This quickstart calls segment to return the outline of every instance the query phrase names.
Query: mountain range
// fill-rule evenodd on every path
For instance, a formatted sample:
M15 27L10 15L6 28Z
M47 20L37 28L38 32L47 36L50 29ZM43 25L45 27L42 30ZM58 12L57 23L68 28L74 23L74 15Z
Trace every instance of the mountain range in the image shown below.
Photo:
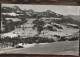
M77 25L78 28L78 25L80 25L80 22L79 21L80 21L79 16L69 15L68 16L65 16L61 14L59 14L50 10L44 11L44 12L35 12L34 10L30 9L29 10L22 10L18 6L13 6L13 7L4 7L3 5L1 9L1 22L3 23L1 25L3 26L1 28L5 28L4 30L6 30L6 24L7 26L10 26L7 28L8 30L7 31L9 30L11 31L15 29L16 24L18 24L19 23L19 25L23 24L23 23L28 22L26 21L27 18L30 18L33 19L33 18L36 18L36 19L43 19L43 18L48 19L48 20L52 18L54 20L48 21L48 23L67 24L69 23L74 25L74 24ZM74 27L74 26L70 25L71 27ZM57 21L56 19L58 19ZM57 25L55 25L57 27ZM10 27L12 28L10 29ZM14 29L12 29L14 27ZM47 20L44 20L47 21ZM12 24L12 25L9 24ZM16 23L16 24L15 24ZM47 23L46 23L47 24ZM14 24L14 25L13 25ZM12 25L13 25L13 26ZM67 26L67 25L66 25Z
M75 20L80 22L80 15L67 15L70 17Z

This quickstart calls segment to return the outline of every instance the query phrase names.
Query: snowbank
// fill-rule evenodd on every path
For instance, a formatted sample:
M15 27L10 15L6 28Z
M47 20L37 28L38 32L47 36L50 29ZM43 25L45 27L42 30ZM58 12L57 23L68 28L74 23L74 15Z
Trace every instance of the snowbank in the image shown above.
M13 12L11 13L3 13L1 14L5 15L15 16L20 15Z
M2 38L7 37L12 37L10 38L14 37L17 37L18 35L19 34L14 34L10 32L11 33L5 33L1 35Z

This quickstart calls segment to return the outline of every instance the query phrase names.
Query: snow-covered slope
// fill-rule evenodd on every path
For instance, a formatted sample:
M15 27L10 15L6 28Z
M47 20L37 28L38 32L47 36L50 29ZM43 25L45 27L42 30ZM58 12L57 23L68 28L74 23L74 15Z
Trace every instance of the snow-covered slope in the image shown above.
M14 30L16 25L20 25L16 23L22 23L23 21L22 21L23 18L25 20L25 17L24 16L25 16L25 13L18 7L17 6L13 6L13 7L4 7L3 5L1 9L1 28L2 29L1 32L8 32ZM8 26L10 26L8 27ZM14 23L15 23L15 24ZM7 26L7 27L6 27ZM12 26L13 26L13 27ZM13 29L12 29L13 28Z
M13 22L19 21L23 21L24 23L17 26L19 27L14 27L16 28L9 33L16 34L18 35L16 37L19 35L23 38L36 36L38 33L37 25L34 30L33 28L35 24L36 26L37 24L38 23L33 24L35 23L32 23L38 19L42 20L44 23L44 25L42 25L43 29L41 32L42 33L38 35L41 37L50 38L56 38L55 35L62 37L71 36L75 34L75 33L79 33L79 27L76 21L71 18L67 16L62 15L51 11L49 10L48 10L44 12L36 12L32 10L24 10L26 11L19 9L21 8L15 7L10 8L8 7L9 8L5 7L1 8L3 9L2 14L1 12L2 16L2 21L9 20L7 22L13 23L11 22L15 21ZM4 33L3 37L4 35L6 38L7 34L6 32L6 37ZM6 26L10 25L8 24L9 25L4 25ZM11 27L7 28L10 29L10 28ZM7 35L9 36L11 36L11 35ZM14 22L13 24L15 24ZM76 37L78 37L77 35ZM28 22L25 22L26 21Z

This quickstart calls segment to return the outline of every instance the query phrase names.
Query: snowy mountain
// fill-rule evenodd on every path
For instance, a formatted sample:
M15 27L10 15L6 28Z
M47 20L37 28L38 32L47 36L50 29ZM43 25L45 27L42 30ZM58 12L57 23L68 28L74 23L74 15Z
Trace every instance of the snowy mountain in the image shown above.
M31 9L29 10L25 10L27 17L28 18L38 18L36 19L43 18L49 18L47 19L56 18L54 19L60 18L61 20L55 22L61 23L66 22L75 23L73 24L78 24L79 26L80 22L76 21L76 18L79 20L79 16L78 16L75 18L76 17L72 17L69 15L70 16L65 16L61 14L56 13L50 10L49 10L42 12L35 12L35 11Z
M6 7L2 6L1 11L1 24L2 22L1 27L1 32L7 32L11 31L15 29L15 25L16 26L20 25L20 23L23 23L23 19L25 22L25 16L24 18L25 14L20 8L16 6L10 7ZM7 27L6 28L6 26L7 26Z
M43 27L43 30L41 32L40 37L44 37L55 38L54 35L57 35L62 37L65 36L71 36L75 34L73 33L79 33L79 24L80 22L77 21L68 16L66 16L53 12L50 10L48 10L44 12L35 12L32 10L31 9L31 14L28 14L34 18L41 19L45 24L41 27ZM33 21L37 22L37 20L35 20ZM39 23L35 23L35 25L37 24ZM79 35L75 37L77 37L80 35L76 34ZM36 25L36 27L37 27L37 26Z
M25 10L25 11L27 15L27 16L35 18L38 16L43 17L48 17L46 18L52 17L56 17L54 18L59 17L63 17L63 15L53 12L50 10L49 10L42 12L35 12L35 11L31 9L29 10Z
M10 35L16 34L16 35L17 36L21 36L21 38L32 37L37 37L38 31L39 30L41 30L41 32L38 36L46 38L54 39L56 40L58 38L64 37L68 38L67 37L69 38L71 36L76 35L76 32L78 36L75 37L77 37L80 35L78 35L79 33L79 24L80 22L74 20L70 17L69 16L65 16L61 14L56 13L50 10L49 10L42 12L36 12L33 10L32 9L28 10L22 10L18 7L17 6L13 7L2 7L2 11L1 16L2 16L1 21L2 25L1 23L2 27L1 26L2 31L5 31L3 32L7 31L6 36L5 34L1 35L6 37L7 36L14 37L15 35L14 36L12 36ZM39 21L40 20L42 21Z
M80 22L80 16L78 15L67 15L70 17L75 20Z

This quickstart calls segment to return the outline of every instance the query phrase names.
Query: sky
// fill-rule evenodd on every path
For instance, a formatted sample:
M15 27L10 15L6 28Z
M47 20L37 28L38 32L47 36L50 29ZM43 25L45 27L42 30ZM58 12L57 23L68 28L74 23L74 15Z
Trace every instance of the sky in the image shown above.
M22 10L26 9L27 10L32 9L37 12L41 12L45 11L50 10L57 13L65 15L80 15L80 6L69 6L63 5L65 6L61 5L37 5L25 4L2 4L2 6L6 6L10 7L13 6L17 6L21 8Z

